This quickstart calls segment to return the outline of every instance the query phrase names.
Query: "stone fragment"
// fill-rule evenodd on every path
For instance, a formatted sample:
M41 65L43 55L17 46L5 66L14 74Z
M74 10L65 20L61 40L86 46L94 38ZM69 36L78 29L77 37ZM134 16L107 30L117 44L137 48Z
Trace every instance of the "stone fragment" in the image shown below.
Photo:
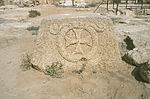
M135 15L134 11L133 11L126 9L121 9L120 12L121 10L122 14L127 16L128 17L135 17Z
M150 59L146 64L140 67L139 73L142 79L145 81L150 83Z
M149 40L150 42L149 35L144 36L146 35L142 34L144 35L139 34L141 35L137 34L131 34L133 35L128 35L127 38L128 38L127 41L129 38L129 43L134 46L130 47L132 48L136 48L137 46L137 48L142 46L146 46L150 45Z
M140 66L142 64L146 63L150 58L150 46L142 46L144 47L135 48L132 50L126 53L123 58L126 62L132 65Z

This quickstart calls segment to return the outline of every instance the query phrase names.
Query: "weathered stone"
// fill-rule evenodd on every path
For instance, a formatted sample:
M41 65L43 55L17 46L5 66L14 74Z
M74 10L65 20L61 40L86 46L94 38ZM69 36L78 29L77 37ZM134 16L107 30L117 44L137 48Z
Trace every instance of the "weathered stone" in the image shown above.
M125 44L126 42L127 47L125 47L129 50L133 50L135 47L135 46L132 39L129 37L131 36L127 36L124 40Z
M127 44L124 42L119 42L118 44L121 56L123 57L126 53L126 52L130 51L127 49Z
M120 12L121 10L122 14L127 16L128 17L135 17L135 13L133 11L126 9L121 9Z
M61 5L68 6L73 6L72 1L73 0L66 0L66 2L65 2Z
M128 45L133 45L132 48L136 47L135 48L137 47L146 46L150 44L149 42L150 40L149 39L149 35L146 36L143 34L144 35L140 34L142 35L136 34L132 35L128 35L127 38L131 40L127 42L131 43Z
M38 66L41 70L45 69L45 66L50 65L54 62L58 62L57 61L61 62L64 66L64 68L70 69L73 68L81 68L82 64L86 64L86 66L88 66L92 68L94 68L93 66L100 68L104 67L105 68L109 70L117 70L116 66L119 66L115 64L121 63L121 60L115 33L114 33L112 21L108 18L95 13L95 14L91 13L84 14L78 15L76 14L72 15L68 14L60 15L56 15L50 16L44 19L41 24L39 33L38 35L36 47L34 52L33 55L32 64Z
M150 58L150 46L145 46L143 47L135 48L124 55L123 59L128 63L133 65L140 66L142 64L146 63Z
M150 82L150 59L146 64L140 67L139 73L143 80L147 82Z

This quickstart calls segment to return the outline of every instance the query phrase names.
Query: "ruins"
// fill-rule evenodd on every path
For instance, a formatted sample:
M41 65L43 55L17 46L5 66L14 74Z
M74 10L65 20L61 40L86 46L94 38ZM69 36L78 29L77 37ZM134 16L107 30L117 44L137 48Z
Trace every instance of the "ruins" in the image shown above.
M54 62L61 62L64 66L65 69L77 68L81 68L82 64L86 64L86 66L93 68L93 67L100 68L104 67L105 68L111 70L111 68L113 69L117 69L115 64L121 63L120 53L119 52L117 43L116 36L113 29L112 22L108 17L102 16L98 14L88 13L84 14L76 15L67 14L59 15L55 15L49 16L44 19L41 24L39 33L37 39L37 43L33 54L33 58L32 61L33 65L37 66L42 70L44 70L47 65L51 65Z
M85 0L63 0L59 1L63 4L60 5L67 6L71 6L84 7L86 5Z

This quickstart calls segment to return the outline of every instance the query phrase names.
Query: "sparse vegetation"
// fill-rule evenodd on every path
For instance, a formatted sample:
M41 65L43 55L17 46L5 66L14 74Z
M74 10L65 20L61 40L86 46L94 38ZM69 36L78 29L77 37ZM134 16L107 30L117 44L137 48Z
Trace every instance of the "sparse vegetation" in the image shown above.
M22 57L22 61L20 66L23 71L25 71L30 70L32 66L31 59L30 55L27 54Z
M30 12L29 10L29 17L33 17L31 18L36 17L41 15L39 11L35 10L31 10Z
M38 31L39 30L39 26L35 27L36 26L31 26L33 27L28 27L27 30L30 31Z
M33 27L28 27L27 29L28 31L32 31L32 35L37 35L38 34L39 26L35 27L37 26L31 26Z
M85 64L82 64L82 65L81 69L72 71L74 73L79 74L83 73L83 72L85 69Z
M96 74L98 72L95 70L91 72L94 74Z
M55 62L54 64L53 62L51 66L47 65L49 66L46 66L46 68L44 72L46 75L49 75L53 78L61 78L63 73L64 73L64 71L62 67L64 66L59 62Z

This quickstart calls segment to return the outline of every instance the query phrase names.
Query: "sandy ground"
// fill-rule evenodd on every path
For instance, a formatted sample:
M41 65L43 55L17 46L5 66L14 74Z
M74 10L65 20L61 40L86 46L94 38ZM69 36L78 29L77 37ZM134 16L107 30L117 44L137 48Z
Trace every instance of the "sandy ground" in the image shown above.
M135 67L129 67L129 70L126 70L127 74L126 75L117 73L108 73L102 70L101 73L96 75L88 76L83 77L83 75L66 74L65 77L60 79L47 76L42 73L32 69L28 71L24 72L20 69L21 57L24 54L28 52L32 52L33 47L35 42L36 36L34 35L25 28L33 26L39 26L41 21L45 16L53 14L66 13L77 13L92 12L94 8L84 10L75 8L57 8L53 6L46 5L32 8L16 8L10 9L0 10L0 99L130 99L144 99L148 99L143 97L145 95L140 93L145 93L144 88L142 83L137 81L132 77L130 73ZM35 9L41 12L41 16L34 18L28 18L28 10ZM135 90L140 90L137 92L130 91L133 85L135 85ZM117 32L117 28L123 28L125 27L119 24L115 26ZM125 31L131 31L127 26ZM123 88L124 92L120 89L121 86L125 86ZM148 28L146 24L145 28ZM128 82L125 85L124 82ZM99 88L98 90L95 88Z

